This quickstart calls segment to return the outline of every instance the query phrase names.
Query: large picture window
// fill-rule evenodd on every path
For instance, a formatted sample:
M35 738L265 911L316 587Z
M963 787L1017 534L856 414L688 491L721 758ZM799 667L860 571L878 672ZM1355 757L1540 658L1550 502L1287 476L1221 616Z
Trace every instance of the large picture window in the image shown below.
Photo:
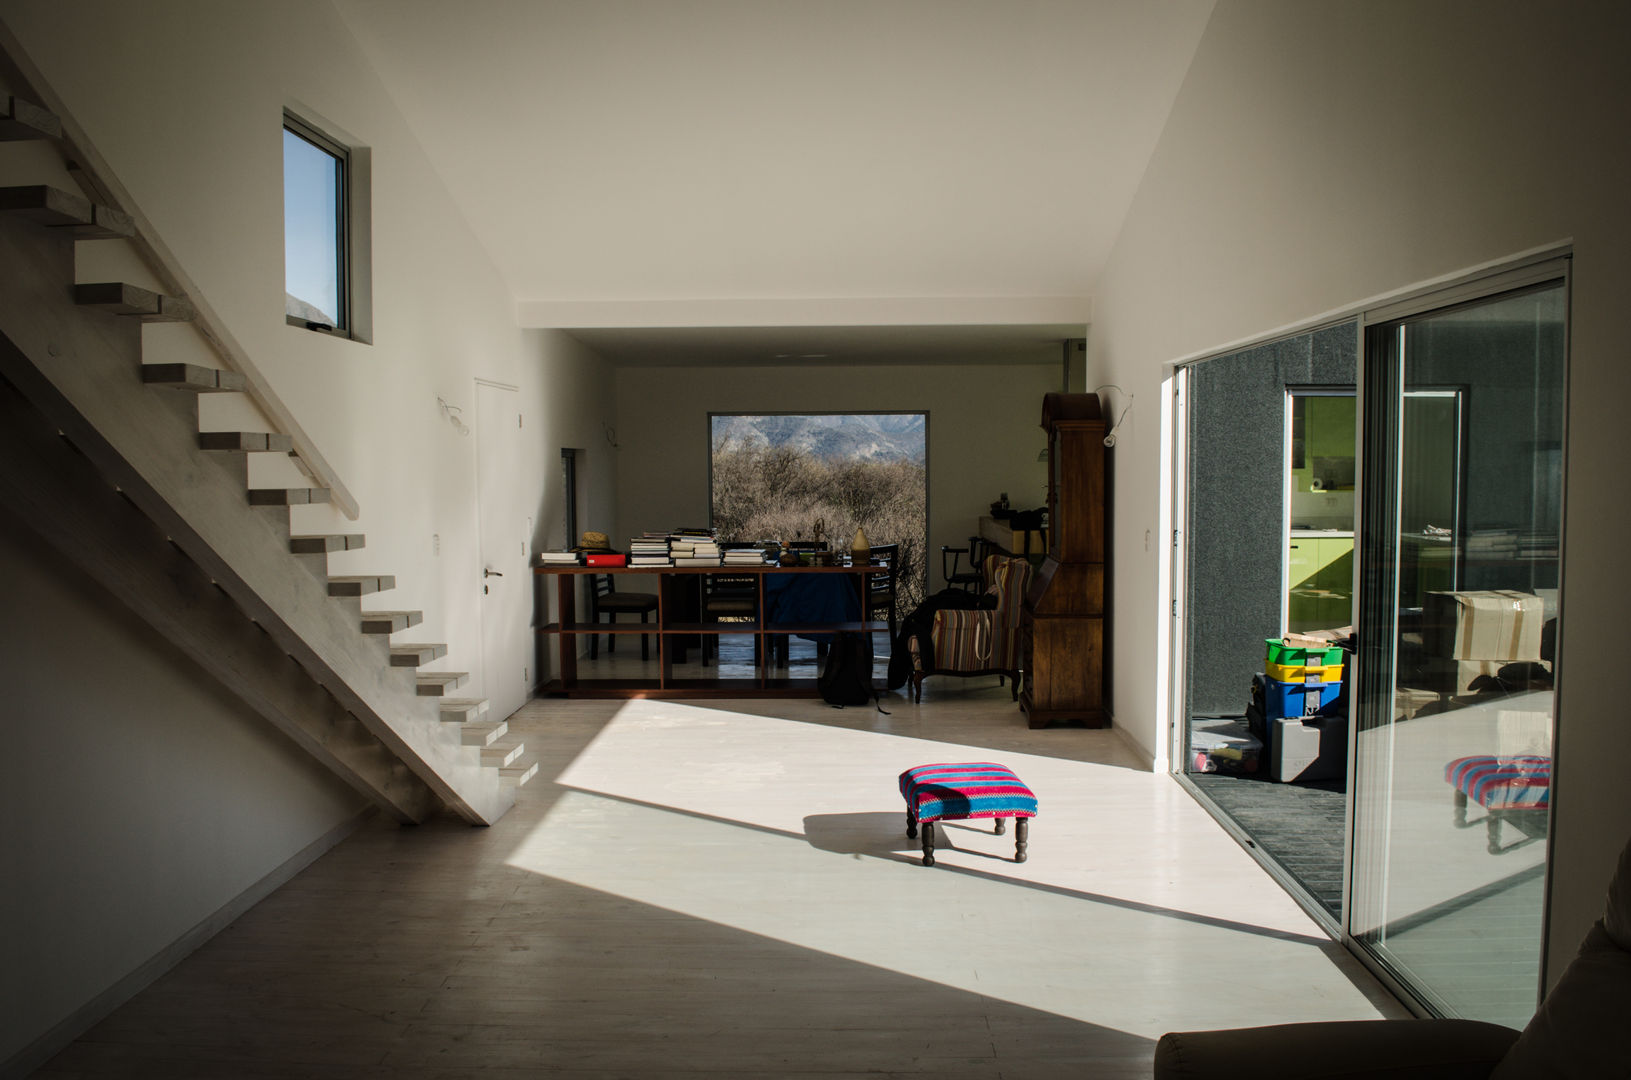
M712 525L722 541L826 540L834 551L847 550L858 528L864 529L871 545L900 544L897 610L910 611L923 597L927 510L927 413L859 413L855 414L715 414L710 417Z

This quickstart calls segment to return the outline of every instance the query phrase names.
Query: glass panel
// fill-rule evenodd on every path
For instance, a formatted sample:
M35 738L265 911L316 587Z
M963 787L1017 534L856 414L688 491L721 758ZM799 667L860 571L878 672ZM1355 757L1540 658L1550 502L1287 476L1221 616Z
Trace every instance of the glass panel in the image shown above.
M1367 334L1366 561L1362 618L1366 647L1356 755L1352 935L1438 1011L1521 1027L1533 1013L1538 994L1554 701L1555 629L1558 611L1565 361L1564 285L1560 282L1372 329Z
M1251 838L1254 852L1285 873L1337 926L1342 902L1347 773L1346 698L1340 683L1280 692L1269 687L1266 642L1285 633L1288 611L1297 629L1335 631L1351 622L1355 409L1358 328L1346 323L1200 362L1186 369L1185 643L1181 769L1206 803ZM1313 700L1320 716L1303 719Z
M343 159L286 128L284 132L286 315L339 328L343 311Z
M1289 467L1289 544L1286 631L1296 633L1335 631L1352 626L1353 541L1355 512L1356 400L1352 392L1318 392L1298 390L1290 394L1291 452Z

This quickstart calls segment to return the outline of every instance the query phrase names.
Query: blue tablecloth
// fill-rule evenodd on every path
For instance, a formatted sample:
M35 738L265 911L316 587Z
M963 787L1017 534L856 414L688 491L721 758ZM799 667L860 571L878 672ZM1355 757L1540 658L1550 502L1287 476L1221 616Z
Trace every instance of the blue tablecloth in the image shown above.
M847 573L769 573L764 581L767 619L770 626L850 622L859 621L862 616L856 577ZM800 634L804 638L820 642L830 641L831 634Z

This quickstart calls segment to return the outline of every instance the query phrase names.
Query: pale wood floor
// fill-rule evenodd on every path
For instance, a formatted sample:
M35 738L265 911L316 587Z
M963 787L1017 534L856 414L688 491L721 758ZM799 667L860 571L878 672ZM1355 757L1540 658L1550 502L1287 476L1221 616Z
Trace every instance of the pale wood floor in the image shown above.
M52 1077L772 1077L1145 1078L1155 1038L1167 1029L1406 1014L1353 960L1331 943L1171 779L1142 771L1112 731L1029 730L996 680L929 680L921 707L886 694L887 714L802 700L720 703L534 701L510 719L543 766L509 815L487 830L445 820L407 830L371 822L49 1063L38 1075ZM923 868L905 833L896 777L905 767L937 760L1001 760L1025 778L1041 799L1027 864L1012 863L1012 838L954 824L943 828L937 868Z

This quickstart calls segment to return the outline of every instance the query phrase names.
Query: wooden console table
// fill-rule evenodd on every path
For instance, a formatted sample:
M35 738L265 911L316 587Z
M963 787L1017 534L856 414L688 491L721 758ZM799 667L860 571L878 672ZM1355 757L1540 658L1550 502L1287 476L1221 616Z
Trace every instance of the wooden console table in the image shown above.
M887 627L886 621L872 619L864 602L866 575L889 572L885 566L784 567L766 566L642 567L536 566L533 571L541 589L535 594L539 670L544 671L550 636L556 637L558 677L539 688L541 693L562 696L610 698L675 697L750 697L809 696L817 693L816 679L773 675L766 660L773 655L771 644L778 637L847 631L869 633ZM700 587L702 576L757 577L758 611L766 612L766 579L770 574L844 575L854 582L860 619L846 622L787 623L756 620L702 621L694 606L679 594L686 586ZM578 637L591 634L656 635L659 671L656 678L626 679L578 679ZM752 678L700 678L677 676L674 667L681 643L687 639L730 634L754 634L760 663ZM655 583L658 605L655 622L578 622L576 614L576 578L590 574L614 574L620 587L648 593ZM547 608L542 602L542 589L548 577L555 577L558 620L544 621Z

